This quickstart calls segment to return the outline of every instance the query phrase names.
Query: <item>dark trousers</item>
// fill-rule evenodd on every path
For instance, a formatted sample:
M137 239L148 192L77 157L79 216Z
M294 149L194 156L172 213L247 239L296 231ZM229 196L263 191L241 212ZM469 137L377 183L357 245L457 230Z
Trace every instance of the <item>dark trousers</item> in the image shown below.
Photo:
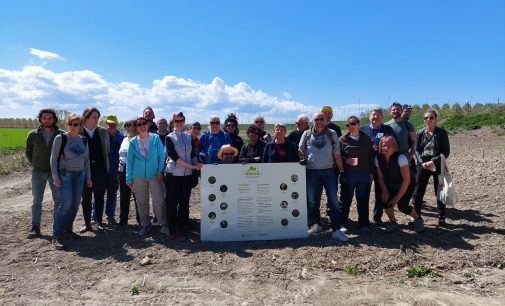
M407 215L411 213L413 208L408 204L410 204L410 200L414 191L415 187L415 186L414 182L411 182L408 187L405 193L399 201L398 200L397 206L399 211ZM388 202L395 197L400 189L401 185L399 184L396 185L392 184L388 184L386 181L386 185L389 195ZM388 208L391 206L387 203L383 203L381 199L381 202L384 208Z
M421 216L422 206L423 199L429 182L430 177L433 176L433 181L435 196L437 191L439 183L438 176L435 172L430 171L419 168L417 174L417 186L416 190L414 206L417 213ZM446 206L441 202L437 200L437 206L439 210L439 218L445 218L446 214Z
M373 220L376 221L380 221L382 217L383 213L383 209L381 197L382 195L382 191L378 182L378 177L377 170L375 170L374 173L374 182L375 202L373 212Z
M88 188L86 184L84 184L83 189L82 201L81 203L83 212L83 216L86 224L90 224L92 216L92 197L94 194L94 201L96 212L96 220L98 223L102 223L104 207L104 197L107 185L107 174L105 168L101 167L91 167L92 188Z
M165 174L166 198L166 208L168 225L171 234L174 234L177 230L181 230L189 224L189 203L191 192L192 175L184 176L174 176L169 173Z
M356 195L358 218L358 222L360 227L369 225L370 224L368 216L369 212L369 203L371 184L369 173L361 173L345 172L342 180L341 187L341 198L340 209L341 207L340 222L343 226L349 219L350 206L354 195Z
M134 201L136 213L136 219L138 224L140 224L140 220L137 208L136 199L135 195L131 188L126 184L126 172L118 172L119 180L120 202L120 212L119 225L126 225L128 224L130 205L130 200L132 196Z

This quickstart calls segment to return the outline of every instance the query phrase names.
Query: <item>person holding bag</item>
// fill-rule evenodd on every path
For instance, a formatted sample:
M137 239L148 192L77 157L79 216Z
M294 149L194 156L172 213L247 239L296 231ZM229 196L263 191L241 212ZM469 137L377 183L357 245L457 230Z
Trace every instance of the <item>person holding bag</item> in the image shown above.
M415 154L418 166L417 177L417 190L414 196L414 204L416 212L421 215L423 199L430 177L433 176L434 190L436 194L439 187L439 181L438 176L441 171L441 157L448 158L450 151L450 146L447 132L443 129L436 126L438 114L436 110L430 109L424 115L425 127L416 132L416 137ZM439 210L439 219L438 223L441 227L446 225L446 205L441 201L437 199L437 206Z

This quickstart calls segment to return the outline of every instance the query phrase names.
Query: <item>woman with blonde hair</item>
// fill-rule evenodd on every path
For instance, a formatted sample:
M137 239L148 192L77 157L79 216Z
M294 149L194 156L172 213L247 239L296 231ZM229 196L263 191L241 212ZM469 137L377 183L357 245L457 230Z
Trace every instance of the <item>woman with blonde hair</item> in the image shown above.
M88 188L92 188L91 174L89 160L89 150L87 144L79 133L84 121L81 116L74 114L70 114L66 119L66 124L68 128L68 132L59 135L54 139L50 161L51 171L55 186L60 189L60 195L54 216L52 245L55 249L60 250L64 248L63 241L63 235L73 239L77 239L81 237L73 231L73 225L80 203L85 181Z
M386 228L386 232L392 232L398 228L398 224L394 212L394 207L397 206L399 210L403 213L411 216L414 220L412 224L416 232L420 232L424 230L424 225L423 221L415 210L409 205L410 199L414 191L415 185L415 181L406 156L398 151L398 144L393 136L383 136L379 143L379 153L375 159L375 166L377 170L379 185L381 189L381 202L390 221Z

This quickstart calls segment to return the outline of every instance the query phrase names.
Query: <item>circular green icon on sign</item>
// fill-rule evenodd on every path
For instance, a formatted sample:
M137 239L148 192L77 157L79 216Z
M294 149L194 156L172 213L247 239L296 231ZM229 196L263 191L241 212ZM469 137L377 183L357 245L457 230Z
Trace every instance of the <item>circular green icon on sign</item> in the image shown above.
M214 202L216 199L216 195L212 194L211 193L208 197L209 201Z
M216 178L213 176L212 176L208 178L208 182L211 184L214 184L216 182Z
M208 218L212 220L214 220L216 217L216 213L215 212L211 212L208 214Z
M287 226L289 222L288 220L284 218L284 219L281 220L281 225L283 226Z
M229 223L225 220L224 220L220 222L220 227L224 229L225 228L227 228L228 224Z
M291 193L291 195L292 199L296 199L295 200L299 198L299 196L298 192L295 192Z

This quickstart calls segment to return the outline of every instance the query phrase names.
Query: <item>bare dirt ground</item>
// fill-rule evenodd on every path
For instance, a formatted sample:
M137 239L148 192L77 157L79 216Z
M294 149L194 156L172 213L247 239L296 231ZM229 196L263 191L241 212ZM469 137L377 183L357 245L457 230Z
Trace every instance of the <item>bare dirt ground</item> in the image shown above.
M261 304L329 304L480 305L505 305L505 204L505 136L498 137L487 129L450 136L452 151L449 161L457 187L458 201L455 207L448 209L448 228L437 227L437 211L432 189L429 188L424 216L427 227L425 233L417 234L406 226L407 218L397 213L403 225L400 231L388 234L375 227L370 235L360 236L355 225L350 227L350 243L333 242L329 232L313 238L297 240L220 243L204 243L199 241L198 226L199 212L197 191L193 193L191 212L195 228L190 239L183 242L172 242L155 232L147 239L140 239L133 224L126 229L87 233L81 240L68 242L68 251L55 251L50 244L52 205L48 187L44 202L43 239L29 240L25 238L30 226L31 189L29 171L15 172L0 177L0 304ZM408 278L406 270L422 264L437 273L419 278ZM141 266L140 261L147 256L152 256L152 265ZM80 211L74 229L83 224ZM131 295L134 287L138 289L138 295ZM133 211L129 222L135 224ZM356 213L353 207L352 218L356 221Z

